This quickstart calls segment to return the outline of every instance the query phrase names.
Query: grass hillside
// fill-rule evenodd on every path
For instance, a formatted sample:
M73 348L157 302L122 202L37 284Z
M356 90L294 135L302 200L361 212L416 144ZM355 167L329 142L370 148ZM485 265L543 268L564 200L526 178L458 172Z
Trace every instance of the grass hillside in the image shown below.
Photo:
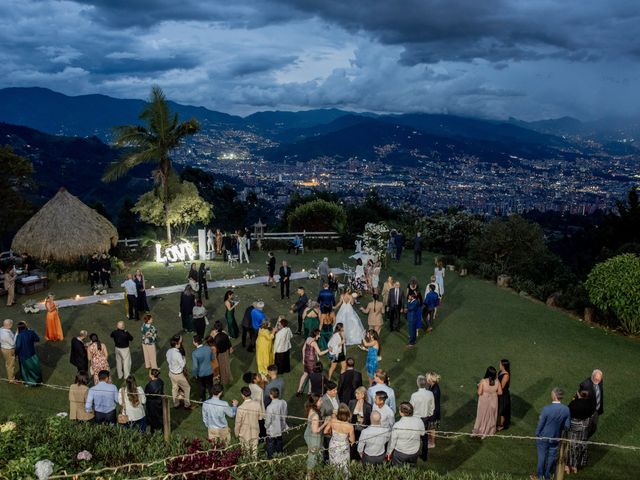
M483 441L466 437L438 439L437 447L430 452L429 467L443 473L450 471L475 475L493 470L508 473L519 479L534 471L536 452L534 441L501 439L507 435L533 435L539 412L548 401L551 388L561 386L570 396L595 367L602 368L605 376L605 412L593 441L640 445L640 406L638 357L640 345L636 340L622 337L589 326L572 317L476 278L464 277L448 272L446 279L446 294L433 333L419 338L417 348L406 350L406 331L391 333L383 329L381 367L388 371L399 400L407 400L415 388L415 376L433 369L442 375L443 411L442 430L471 432L476 410L476 384L489 364L496 366L503 356L512 361L512 427L498 436ZM68 362L69 341L81 328L96 333L108 344L113 374L116 366L109 334L124 315L122 302L115 302L109 305L94 305L61 309L60 313L66 337L64 343L51 344L43 341L39 348L46 383L64 385L72 384L75 370ZM68 408L67 392L45 388L33 389L0 383L1 418L16 412L58 413ZM591 446L588 468L578 475L584 479L634 479L640 452ZM180 330L180 320L177 315L179 296L175 294L149 299L160 337L159 357L168 394L170 387L164 357L169 338ZM265 312L270 319L284 313L295 324L295 317L288 312L289 301L280 301L279 290L257 285L235 289L241 303L239 315L250 302L260 298L266 302ZM432 256L425 255L424 266L413 267L409 252L400 263L394 263L380 276L394 275L404 286L414 274L422 287L432 272ZM294 396L302 368L300 357L301 337L296 337L291 360L295 370L286 376L286 397L291 415L302 415L302 401ZM177 435L206 436L199 409L192 412L172 411L173 430ZM182 282L187 272L180 266L169 270L146 262L142 265L149 285L159 286ZM242 372L255 369L254 357L238 347L233 354L232 369L236 382L224 395L227 400L239 397ZM295 271L310 267L327 254L333 266L340 266L347 255L333 252L308 252L300 257L276 252L277 261L288 257ZM44 314L27 316L19 307L5 308L0 308L1 318L26 319L39 335L44 336ZM207 306L213 319L223 318L222 289L210 291ZM49 288L61 298L88 292L88 287L70 284L54 285ZM136 343L132 346L133 366L140 385L146 383L141 349ZM240 277L243 267L234 269L214 263L214 279ZM286 452L303 447L302 430L286 436ZM351 346L349 350L366 376L364 365L365 353ZM256 252L253 267L263 274L266 254ZM314 297L318 290L318 279L292 283L303 284ZM128 322L128 328L136 336L140 323ZM190 342L186 340L188 359L191 349Z

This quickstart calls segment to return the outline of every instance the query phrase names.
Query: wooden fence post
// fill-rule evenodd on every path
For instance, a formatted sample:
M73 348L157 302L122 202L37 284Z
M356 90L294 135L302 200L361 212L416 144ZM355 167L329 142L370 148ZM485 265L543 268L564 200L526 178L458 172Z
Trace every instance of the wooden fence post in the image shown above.
M169 397L162 397L163 423L163 428L164 442L168 444L170 440L171 430L170 412Z
M560 440L559 452L558 455L556 465L555 480L564 480L565 470L566 458L568 443L566 439L566 435L564 432L562 435L562 440Z

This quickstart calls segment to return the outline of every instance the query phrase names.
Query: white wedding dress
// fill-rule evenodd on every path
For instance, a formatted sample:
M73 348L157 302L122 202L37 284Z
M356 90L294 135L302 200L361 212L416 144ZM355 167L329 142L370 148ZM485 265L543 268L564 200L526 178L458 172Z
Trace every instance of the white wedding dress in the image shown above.
M352 300L345 302L344 300L336 316L336 323L342 323L344 327L345 341L347 346L360 344L365 336L365 330L358 315L351 304Z

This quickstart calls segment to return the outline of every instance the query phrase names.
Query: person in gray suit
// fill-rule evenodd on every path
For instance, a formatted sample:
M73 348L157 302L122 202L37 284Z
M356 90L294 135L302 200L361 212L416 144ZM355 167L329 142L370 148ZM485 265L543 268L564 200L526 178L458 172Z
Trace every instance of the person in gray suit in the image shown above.
M568 430L570 426L570 412L569 408L561 403L564 393L562 389L558 388L554 388L551 393L552 403L544 407L541 412L535 434L538 439L536 440L537 454L538 459L537 464L537 474L529 476L531 480L550 479L558 453L558 440L549 440L560 438L563 430Z
M400 286L400 282L395 282L394 288L390 289L388 295L388 302L387 304L390 326L391 333L399 327L400 316L403 310L404 302L404 294Z
M326 385L326 392L323 396L320 408L320 418L322 423L328 422L337 411L339 407L339 400L337 394L337 385L333 382L329 381ZM331 436L325 434L323 441L324 450L323 451L323 456L326 463L328 460L328 449Z

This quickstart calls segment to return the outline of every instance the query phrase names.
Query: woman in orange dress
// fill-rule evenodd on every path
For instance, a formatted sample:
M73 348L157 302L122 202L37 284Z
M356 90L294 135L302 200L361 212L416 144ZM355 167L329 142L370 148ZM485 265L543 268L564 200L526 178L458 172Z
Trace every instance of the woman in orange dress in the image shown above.
M62 341L64 337L59 316L58 314L57 307L54 301L54 295L50 292L45 300L46 316L46 325L45 338L49 341Z

